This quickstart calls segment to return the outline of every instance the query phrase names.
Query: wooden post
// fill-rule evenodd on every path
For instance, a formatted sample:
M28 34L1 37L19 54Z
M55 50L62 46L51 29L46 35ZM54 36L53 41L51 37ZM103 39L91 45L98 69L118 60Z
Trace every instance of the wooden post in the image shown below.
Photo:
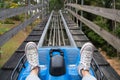
M80 28L82 31L82 22L80 22ZM85 1L81 0L81 5L85 4L84 3L84 2ZM83 16L83 11L81 9L81 16Z
M41 12L42 11L42 7L41 6L39 12ZM40 19L42 19L42 12L40 15ZM40 3L38 4L42 4L42 1L40 0Z
M24 18L25 17L24 21L28 20L27 19L27 12L23 13L25 14ZM25 6L28 6L28 2L29 1L25 0ZM25 29L24 27L24 31L27 32L27 26Z
M72 10L72 7L70 5L70 10ZM73 19L73 15L71 15L72 21ZM70 1L69 3L71 3L71 0Z
M25 18L24 21L28 20L27 19L27 12L23 13L25 14ZM28 27L24 28L24 31L27 32L27 28Z
M42 0L42 21L44 18L44 9L43 4L44 6L44 0Z
M120 59L120 53L117 49L117 58Z
M2 57L2 51L0 47L0 60Z
M79 27L78 22L78 18L76 18L77 27L78 25ZM76 14L78 14L78 11L75 7L76 11ZM76 4L78 4L78 0L76 0Z
M117 26L116 20L114 20L114 28L113 32L116 30ZM116 8L116 2L117 1L113 0L113 5L114 11Z

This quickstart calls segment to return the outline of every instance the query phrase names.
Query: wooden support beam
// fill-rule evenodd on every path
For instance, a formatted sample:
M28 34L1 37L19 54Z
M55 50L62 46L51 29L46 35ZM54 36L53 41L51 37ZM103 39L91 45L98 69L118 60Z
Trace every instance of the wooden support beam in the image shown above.
M82 17L69 9L66 9L75 17L76 17L82 22L95 32L105 40L116 49L120 52L120 39L108 32L102 28L90 21L83 17Z
M33 6L31 5L27 6L18 8L13 8L2 10L0 13L0 20L4 20L4 19L12 17L20 14L25 13L31 10L34 10L39 8L43 6L39 4ZM44 4L44 6L45 6L45 5Z
M0 46L0 60L2 56L2 51Z
M75 8L79 10L82 10L93 14L101 16L105 18L110 19L115 21L120 22L120 10L113 9L105 8L98 7L88 6L84 5L72 4L68 3L70 4L66 4L66 6L69 6Z

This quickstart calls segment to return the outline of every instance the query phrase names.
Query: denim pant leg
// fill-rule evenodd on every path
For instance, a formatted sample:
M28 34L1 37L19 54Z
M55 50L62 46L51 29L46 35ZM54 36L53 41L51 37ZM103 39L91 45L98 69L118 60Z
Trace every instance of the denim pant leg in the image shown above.
M86 75L88 76L85 76L81 79L84 80L97 80L94 76L90 75Z
M39 79L38 75L33 74L29 74L26 79L27 80L40 80L40 77Z

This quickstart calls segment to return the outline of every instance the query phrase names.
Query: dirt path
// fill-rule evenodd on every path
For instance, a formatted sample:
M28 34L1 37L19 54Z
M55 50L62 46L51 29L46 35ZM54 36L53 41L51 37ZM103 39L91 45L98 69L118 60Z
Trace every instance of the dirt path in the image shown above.
M120 60L117 58L111 58L107 56L106 57L106 52L105 51L101 51L101 53L110 64L120 76Z

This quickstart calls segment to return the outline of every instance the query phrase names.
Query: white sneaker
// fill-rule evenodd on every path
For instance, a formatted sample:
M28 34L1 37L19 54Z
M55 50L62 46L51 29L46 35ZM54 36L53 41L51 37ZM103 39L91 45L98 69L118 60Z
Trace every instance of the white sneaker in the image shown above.
M82 72L81 74L82 70L87 70L89 71L90 67L90 64L93 57L94 45L93 47L92 43L88 42L86 43L85 43L81 49L80 54L81 52L81 58L80 62L78 66L78 72L82 77Z
M29 63L31 67L31 70L35 68L35 67L39 67L39 61L38 56L37 45L33 42L29 42L26 44L25 51L27 59L27 60Z

